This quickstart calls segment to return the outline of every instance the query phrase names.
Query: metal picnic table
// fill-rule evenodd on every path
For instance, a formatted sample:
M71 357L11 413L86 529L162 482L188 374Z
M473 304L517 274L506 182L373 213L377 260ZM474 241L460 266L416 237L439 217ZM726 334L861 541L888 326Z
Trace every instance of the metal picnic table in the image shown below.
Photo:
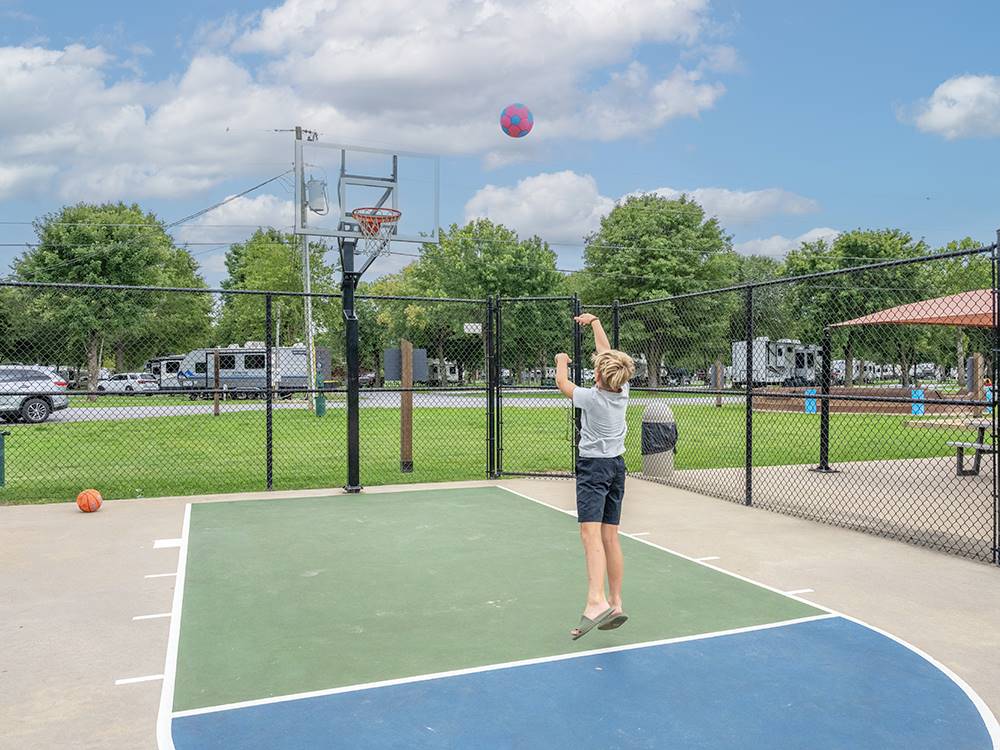
M938 419L912 420L906 423L910 426L924 428L952 429L956 428L977 429L977 436L975 442L948 441L947 445L956 448L956 476L976 476L980 475L982 456L987 454L994 455L998 452L995 446L986 442L986 430L992 430L992 419L984 417L964 417ZM965 465L965 450L975 450L972 467L967 469Z

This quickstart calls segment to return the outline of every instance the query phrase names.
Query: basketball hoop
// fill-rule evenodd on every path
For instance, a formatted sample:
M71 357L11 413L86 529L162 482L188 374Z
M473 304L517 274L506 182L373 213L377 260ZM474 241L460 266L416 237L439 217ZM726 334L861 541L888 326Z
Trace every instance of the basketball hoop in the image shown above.
M401 217L401 212L395 209L380 207L362 207L352 211L351 215L357 222L364 239L363 254L371 258L381 255L388 247L396 226Z

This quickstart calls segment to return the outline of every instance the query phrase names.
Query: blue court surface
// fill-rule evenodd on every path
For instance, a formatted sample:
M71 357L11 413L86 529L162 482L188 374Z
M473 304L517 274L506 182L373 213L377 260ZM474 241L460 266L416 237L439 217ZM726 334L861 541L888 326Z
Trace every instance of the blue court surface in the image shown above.
M196 637L225 658L210 670L188 668L189 676L168 671L160 720L160 747L179 750L349 748L750 748L987 750L1000 747L997 721L973 691L947 669L905 643L864 624L632 538L624 548L637 584L659 586L672 614L658 614L667 637L639 640L648 624L629 622L618 634L592 633L575 645L560 630L550 642L533 640L549 624L534 617L504 621L513 631L509 660L462 644L476 641L461 619L465 604L436 601L434 607L452 611L457 630L424 627L421 616L405 620L416 632L397 633L398 641L368 626L377 617L361 617L343 630L331 625L328 643L313 630L296 637L293 612L266 612L249 646L225 635ZM570 517L513 496L484 495L481 500L506 512L524 512L554 540L560 557L573 548L575 525ZM204 533L217 544L220 532L253 549L252 522L240 528L235 512L255 514L264 521L277 506L229 505L214 515L204 510ZM413 549L397 538L403 555L424 555L423 563L376 569L402 576L446 568L422 536ZM211 582L211 571L190 569L208 559L197 554L197 526L185 522L187 579ZM479 537L464 553L446 558L461 568L444 573L456 582L479 575L470 555L487 554ZM199 646L174 617L170 652L180 666ZM230 608L221 589L215 602L193 599L182 608L191 629L199 624L199 607ZM723 602L719 629L707 630L700 607L707 595ZM408 492L405 508L439 500ZM426 654L443 669L418 672ZM749 603L762 602L776 614L770 621ZM182 563L175 609L182 602L185 572ZM368 534L370 515L348 532ZM500 592L484 611L503 611ZM273 603L281 582L266 585ZM371 596L377 600L380 580L372 579ZM578 560L568 558L574 576L580 576ZM644 608L636 601L632 617L640 619ZM390 499L382 512L397 518ZM479 496L464 496L473 512ZM255 659L270 668L240 666ZM331 666L315 667L332 654ZM351 683L359 674L375 678ZM782 601L803 611L783 609Z

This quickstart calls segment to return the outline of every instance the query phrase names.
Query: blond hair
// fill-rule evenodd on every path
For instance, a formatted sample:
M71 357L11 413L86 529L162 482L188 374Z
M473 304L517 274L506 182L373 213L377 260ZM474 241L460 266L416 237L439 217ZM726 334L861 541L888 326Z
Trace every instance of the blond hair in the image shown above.
M614 349L594 354L593 359L595 373L599 375L601 383L604 387L618 392L622 387L635 374L635 364L632 358L623 352Z

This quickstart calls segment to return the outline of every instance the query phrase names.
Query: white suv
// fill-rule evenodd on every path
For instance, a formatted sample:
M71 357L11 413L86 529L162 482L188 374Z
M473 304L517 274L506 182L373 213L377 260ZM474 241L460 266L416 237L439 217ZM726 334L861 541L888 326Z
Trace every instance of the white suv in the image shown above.
M97 386L98 391L115 393L120 392L124 393L158 391L159 387L154 376L148 373L119 373L99 380Z
M35 365L15 365L1 364L0 369L0 418L15 419L19 418L28 423L38 423L46 421L52 412L67 408L69 404L68 396L62 394L66 389L68 384L63 377L50 369Z

